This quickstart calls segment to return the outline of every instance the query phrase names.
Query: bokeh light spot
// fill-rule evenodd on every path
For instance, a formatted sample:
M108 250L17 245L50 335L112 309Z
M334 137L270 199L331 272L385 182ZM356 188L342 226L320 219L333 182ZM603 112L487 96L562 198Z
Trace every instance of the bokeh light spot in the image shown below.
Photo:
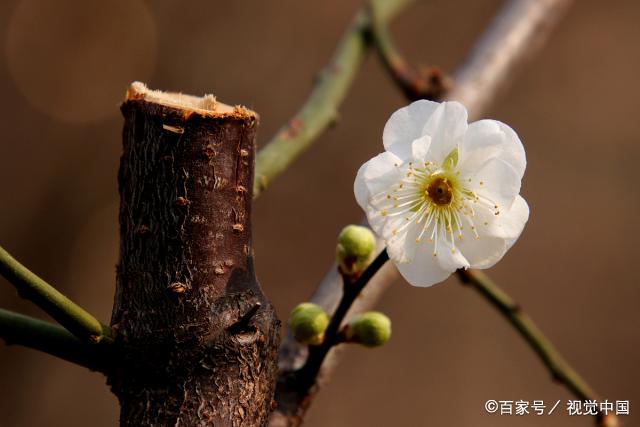
M156 25L145 3L139 0L113 0L109 1L89 0L79 2L72 0L22 0L15 9L9 23L5 50L9 70L17 87L33 107L53 118L70 123L92 122L117 114L117 106L122 99L129 82L136 80L148 80L154 68L157 47Z

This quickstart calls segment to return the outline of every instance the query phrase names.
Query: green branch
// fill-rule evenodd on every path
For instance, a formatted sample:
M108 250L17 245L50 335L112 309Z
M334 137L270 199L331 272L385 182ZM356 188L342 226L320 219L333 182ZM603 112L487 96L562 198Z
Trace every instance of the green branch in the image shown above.
M9 281L17 290L20 296L31 301L51 316L69 331L81 340L93 343L97 343L103 340L111 341L110 328L102 324L93 316L29 270L10 255L7 251L0 247L0 275Z
M291 163L310 146L319 135L338 118L338 109L354 79L357 70L362 63L367 49L370 24L368 13L364 9L359 12L339 43L330 61L321 72L312 92L302 107L288 123L282 127L266 146L257 153L253 194L254 198L259 196L277 176L284 172ZM380 22L387 22L412 0L378 0L376 10Z
M516 329L541 359L552 374L553 378L565 384L575 396L583 400L596 399L596 394L588 385L567 363L560 355L557 350L538 328L533 321L512 298L485 274L476 270L458 270L458 275L462 282L471 286L490 302Z
M62 327L51 323L6 310L0 308L0 336L7 345L19 345L44 352L92 370L104 372L104 365L95 345L84 343Z
M513 299L485 274L476 270L458 270L457 274L462 282L472 287L493 305L511 324L540 358L555 380L563 384L580 400L598 400L598 396L582 377L566 362L555 347L530 318ZM600 425L609 425L604 422L610 423L613 413L605 417L601 413L598 418Z
M451 80L437 67L429 67L418 72L404 59L395 46L383 18L380 13L380 6L376 1L370 0L367 5L371 24L371 39L381 61L398 86L409 100L414 101L419 99L438 100L451 88Z

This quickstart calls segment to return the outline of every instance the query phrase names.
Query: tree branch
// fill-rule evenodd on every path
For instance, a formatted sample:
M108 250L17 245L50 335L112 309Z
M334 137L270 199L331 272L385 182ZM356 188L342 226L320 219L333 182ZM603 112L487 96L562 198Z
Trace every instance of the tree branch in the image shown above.
M111 340L110 328L102 324L93 316L29 270L10 255L7 251L0 247L0 274L16 288L20 296L31 301L50 315L68 330L81 340L93 343L97 343L103 340Z
M364 9L358 13L340 41L332 58L321 72L312 92L302 107L296 114L257 154L254 184L254 198L259 196L270 184L272 180L286 170L288 166L312 144L322 132L338 118L338 109L355 77L356 72L362 63L368 44L369 16ZM378 4L376 8L380 22L387 22L412 0L376 0Z
M398 86L409 100L414 101L419 99L438 100L451 88L451 79L443 73L439 67L429 67L418 71L411 66L398 51L384 22L380 17L379 4L372 0L367 3L371 22L371 34L372 42L383 64Z
M384 249L373 261L353 284L343 277L343 290L340 302L332 316L330 323L325 332L325 339L321 345L312 347L305 364L297 373L303 387L309 390L314 384L323 362L331 348L340 343L339 336L340 328L347 314L357 298L361 293L367 284L389 259L387 252Z
M582 400L592 400L599 401L598 395L576 371L568 364L555 347L516 302L483 272L475 270L461 270L456 271L462 283L472 287L477 291L499 311L507 319L539 357L550 372L553 378L564 385L578 398ZM601 411L597 417L600 426L615 426L615 414L605 415Z
M308 356L303 366L294 370L286 366L280 366L281 370L277 385L275 398L278 403L278 409L271 415L270 423L271 427L297 426L301 424L305 414L312 401L312 397L317 390L316 384L318 376L326 358L331 349L342 342L341 326L347 314L369 282L382 268L389 259L387 252L383 249L357 280L352 281L346 276L341 276L343 280L340 301L333 314L326 330L323 342L317 346L304 347L308 349Z
M458 270L457 274L463 284L471 286L493 305L513 325L542 360L552 374L553 378L566 384L570 391L579 398L585 400L597 400L597 395L590 387L566 362L551 343L538 328L533 321L514 300L495 284L486 274L476 270Z
M7 345L19 345L47 353L59 358L95 371L106 372L105 358L103 353L98 352L95 345L82 342L72 334L62 327L51 323L13 312L8 310L0 309L0 336Z
M455 75L454 79L455 85L445 98L459 100L469 109L471 118L478 118L487 107L518 66L536 50L548 36L554 25L570 5L571 0L510 0L496 16ZM369 283L365 292L355 302L348 313L354 315L372 308L384 292L399 276L397 270L391 263L387 263ZM334 263L309 300L322 306L328 311L333 311L340 301L341 289L341 278ZM282 378L299 368L307 357L307 348L296 343L292 336L288 334L281 345L279 362ZM270 421L270 427L298 425L303 421L276 410ZM337 358L336 352L331 352L323 363L319 378L326 378L331 372ZM280 396L284 401L278 402L285 407L298 397L295 390L282 390ZM384 245L383 241L378 241L379 249Z
M479 39L465 60L453 75L454 84L450 92L446 95L447 99L459 101L467 107L470 112L470 119L477 119L482 115L514 76L515 72L520 67L537 52L547 39L555 25L572 4L573 0L508 0L488 28Z

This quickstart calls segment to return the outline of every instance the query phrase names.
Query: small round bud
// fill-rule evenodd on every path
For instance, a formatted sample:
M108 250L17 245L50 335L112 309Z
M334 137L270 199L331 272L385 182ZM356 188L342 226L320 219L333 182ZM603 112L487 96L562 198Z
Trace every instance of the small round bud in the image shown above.
M346 332L346 337L348 342L352 342L359 343L367 347L375 347L383 345L387 343L391 337L391 321L385 314L374 311L370 311L356 317L349 322Z
M290 312L289 319L289 324L295 339L301 343L311 345L317 345L321 344L324 338L324 333L328 326L329 322L329 317L322 307L316 304L310 303L301 303Z
M344 274L351 276L358 276L366 267L369 263L375 251L376 241L374 234L369 228L356 225L347 225L340 233L338 237L338 242L336 250L336 258L340 271Z

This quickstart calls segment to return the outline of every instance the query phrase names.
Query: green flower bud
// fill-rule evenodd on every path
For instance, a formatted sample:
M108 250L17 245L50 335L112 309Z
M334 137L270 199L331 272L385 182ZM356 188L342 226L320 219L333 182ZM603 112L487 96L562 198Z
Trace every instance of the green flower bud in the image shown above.
M348 342L352 342L359 343L367 347L375 347L383 345L387 343L391 337L391 321L385 314L374 311L370 311L356 317L349 322L346 332L346 337Z
M290 312L289 319L289 324L295 339L301 343L311 345L317 345L321 344L324 338L324 333L329 324L329 317L322 307L316 304L310 303L301 303Z
M375 252L376 240L372 231L366 227L355 225L347 225L341 232L338 237L338 242L336 250L336 258L340 271L344 274L351 276L358 276L366 268Z

